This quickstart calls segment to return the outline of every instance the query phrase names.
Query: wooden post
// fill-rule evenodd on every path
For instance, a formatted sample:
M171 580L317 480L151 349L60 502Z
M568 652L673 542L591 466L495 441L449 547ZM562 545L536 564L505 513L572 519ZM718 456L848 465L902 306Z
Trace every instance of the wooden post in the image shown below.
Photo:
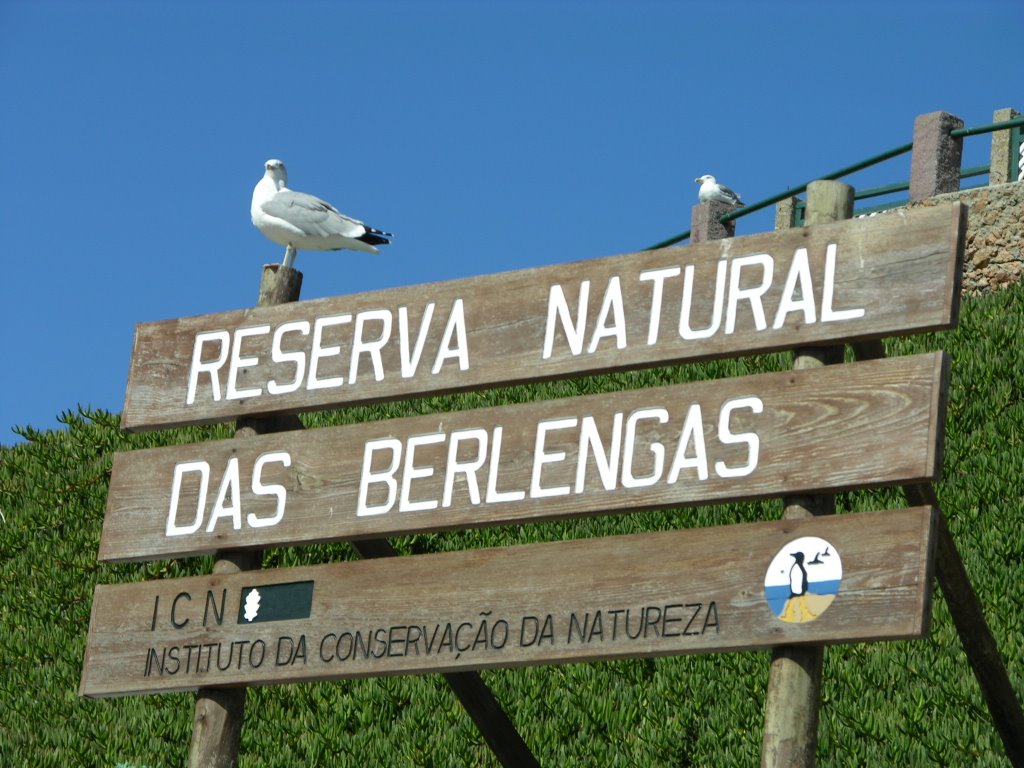
M823 651L821 646L777 647L773 652L766 702L761 765L765 767L815 766L820 703L820 691ZM805 220L806 225L822 224L852 217L854 189L846 184L832 181L816 181L809 184ZM829 495L785 497L784 502L784 519L796 519L835 513L834 496ZM844 347L840 345L795 350L793 369L806 369L842 362Z
M964 127L963 120L946 112L934 112L916 117L914 127L909 196L911 201L919 201L939 194L957 191L959 187L962 150L962 138L951 138L950 131Z
M233 688L200 688L197 692L189 759L189 768L233 768L237 765L246 694L246 687ZM275 264L264 265L257 304L261 306L276 305L298 300L302 281L302 272ZM300 428L302 424L296 415L277 415L272 417L243 419L237 423L235 437L241 437ZM262 551L223 551L216 554L214 573L231 573L247 570L259 570L262 562Z

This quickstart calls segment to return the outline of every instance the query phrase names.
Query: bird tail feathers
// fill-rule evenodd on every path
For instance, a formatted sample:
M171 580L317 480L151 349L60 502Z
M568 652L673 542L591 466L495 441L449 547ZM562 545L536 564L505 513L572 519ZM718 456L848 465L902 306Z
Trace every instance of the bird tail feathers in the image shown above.
M386 245L391 243L390 239L394 236L390 233L386 232L370 227L366 227L366 232L356 239L370 245Z

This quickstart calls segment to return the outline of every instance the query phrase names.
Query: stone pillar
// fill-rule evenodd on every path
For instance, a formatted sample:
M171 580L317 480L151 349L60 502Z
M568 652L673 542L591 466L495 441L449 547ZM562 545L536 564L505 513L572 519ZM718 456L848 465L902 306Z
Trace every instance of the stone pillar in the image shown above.
M692 210L690 243L695 244L725 238L735 237L735 220L723 224L719 220L722 216L733 211L737 207L723 202L709 201L694 206Z
M914 124L910 187L910 201L918 201L940 194L957 191L959 187L962 149L962 138L951 138L950 132L965 125L960 118L945 112L934 112L917 117Z
M795 223L795 218L797 197L791 197L783 200L776 204L775 226L775 230L779 230L792 228Z
M1020 172L1017 167L1012 166L1011 130L1001 130L993 133L990 160L990 169L989 184L993 185L1016 181ZM1021 115L1018 111L1010 108L996 110L993 115L993 123L1005 122Z

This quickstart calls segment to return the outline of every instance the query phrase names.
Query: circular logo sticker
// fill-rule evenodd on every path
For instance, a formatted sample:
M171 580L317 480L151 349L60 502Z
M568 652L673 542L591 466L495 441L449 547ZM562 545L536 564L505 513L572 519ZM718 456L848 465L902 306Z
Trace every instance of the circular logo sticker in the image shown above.
M765 578L765 595L771 609L780 620L792 623L802 623L812 621L822 614L831 604L839 590L842 577L842 564L839 554L831 543L818 537L801 537L786 544L776 555L769 566Z

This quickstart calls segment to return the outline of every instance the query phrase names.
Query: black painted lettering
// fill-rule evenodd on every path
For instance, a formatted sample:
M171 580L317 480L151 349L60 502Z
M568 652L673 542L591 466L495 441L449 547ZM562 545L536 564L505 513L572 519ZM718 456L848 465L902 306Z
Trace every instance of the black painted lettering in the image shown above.
M222 656L223 644L218 644L217 659L216 664L218 671L224 672L230 668L234 653L235 647L238 641L232 641L228 647L228 653L226 662L222 664Z
M659 626L662 612L660 607L656 606L650 606L645 609L644 616L644 637L648 637L648 630L651 629L656 637L660 636L660 630Z
M322 638L319 645L319 655L321 662L328 663L333 660L334 656L329 657L325 655L324 648L328 638L333 638L337 639L337 636L333 633L327 633Z
M203 622L204 627L209 626L208 621L211 608L217 625L222 625L223 621L227 592L227 588L223 588L221 597L219 610L218 610L215 597L212 590L207 591L206 601L204 609Z
M161 675L166 674L174 675L180 670L180 650L178 646L172 646L166 650L165 661L161 668ZM173 662L173 669L166 661L166 660Z
M207 649L206 665L203 671L205 672L209 672L212 659L212 649L216 647L219 650L221 643L210 643L203 646Z
M190 603L191 599L191 595L186 592L182 592L175 597L172 603L170 620L173 627L177 629L182 628L188 624L189 619L185 617L184 621L178 622L176 617L178 604L182 598L186 598Z
M528 647L537 643L539 635L540 625L540 618L531 615L523 617L521 622L519 643L520 647Z
M249 663L252 668L259 668L262 664L264 660L266 651L266 643L261 639L257 639L251 643L249 654Z
M692 614L683 631L684 635L689 636L698 635L702 633L698 630L691 631L691 627L701 611L703 604L699 603L695 604L686 604L684 609L692 609Z
M355 639L352 633L348 632L343 632L338 638L336 646L336 656L339 661L345 661L351 658L355 651ZM342 649L342 644L347 640L347 648L343 653Z
M187 651L187 655L185 663L185 672L187 673L192 670L192 664L193 652L200 647L193 644L188 644L182 647Z
M638 623L635 635L630 629L630 621L631 611L627 608L625 611L625 622L626 634L630 639L635 640L639 638L644 631L644 617L642 611Z
M572 644L574 631L579 642L585 642L585 636L590 620L590 613L588 612L584 615L583 624L581 627L576 612L570 614L567 643Z
M451 653L454 649L454 633L450 622L448 622L445 627L438 649L439 653L446 648Z
M400 657L405 655L405 646L408 635L402 636L403 632L407 629L405 626L397 625L392 627L388 630L387 651L388 657ZM393 651L400 645L402 649L399 653Z
M373 632L373 638L377 645L377 650L373 654L373 658L380 659L387 653L387 631L382 628L379 628Z
M249 645L250 641L246 640L238 641L239 647L238 663L237 668L240 671L245 652L245 646ZM251 647L250 649L250 656L251 654Z
M612 635L611 640L614 641L617 639L617 633L619 616L626 612L622 609L615 609L608 612L612 617Z
M684 606L681 604L672 604L664 607L662 615L662 624L661 633L662 637L675 637L681 634L680 630L670 629L669 624L675 625L682 621L681 617L671 617L670 612L674 610L683 610Z
M295 642L290 636L284 635L278 638L275 657L275 666L283 666L291 663L294 655Z
M161 656L157 654L156 649L150 648L147 653L144 677L148 677L152 674L154 662L159 665L158 674L163 675L164 661L166 653L166 648L163 650Z
M419 644L424 634L423 629L417 625L411 625L406 628L407 630L405 641L406 651L407 655L410 646L418 657L420 654Z
M719 621L716 603L713 601L709 602L702 631L702 633L707 632L708 628L712 626L715 628L715 633L718 634L720 630Z

